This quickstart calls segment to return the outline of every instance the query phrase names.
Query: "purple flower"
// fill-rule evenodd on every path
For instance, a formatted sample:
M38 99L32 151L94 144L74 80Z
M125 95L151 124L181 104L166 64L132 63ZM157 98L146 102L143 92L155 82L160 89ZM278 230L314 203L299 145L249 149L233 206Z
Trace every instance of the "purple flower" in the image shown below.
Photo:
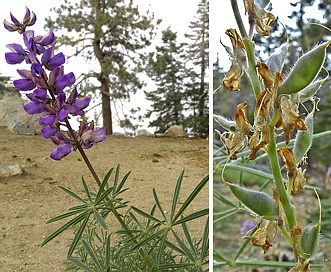
M18 31L21 35L25 30L26 26L32 26L36 21L36 16L34 12L30 12L30 11L26 6L25 8L26 12L22 23L21 24L11 12L10 15L12 23L11 23L6 20L4 20L4 27L9 31Z
M244 222L240 230L240 235L243 236L246 234L255 227L256 224L254 222L250 221L244 221Z
M21 69L23 70L17 70L17 71L21 76L23 79L14 80L13 83L16 89L20 91L26 91L34 89L36 86L33 79L35 79L34 78L30 71Z
M41 45L43 46L47 46L53 44L55 40L55 36L52 30L49 30L44 36L40 36L36 37L36 43Z
M61 52L55 55L55 35L51 29L43 36L37 36L33 30L25 30L26 27L34 24L36 20L36 15L27 8L26 11L22 24L10 13L12 24L4 19L4 25L7 30L12 31L17 31L23 35L23 40L25 48L18 44L14 43L7 45L11 52L4 53L7 63L12 64L17 64L22 63L24 59L30 66L30 70L24 69L18 69L17 71L21 78L13 81L15 88L20 91L26 91L35 90L27 95L31 102L24 105L25 111L29 114L43 114L39 119L39 123L42 127L41 132L44 138L49 139L58 147L49 155L55 160L59 160L71 152L76 150L79 144L86 149L90 148L95 144L102 141L106 138L106 128L100 128L95 130L93 120L89 125L82 121L77 132L73 131L68 120L73 116L84 116L84 110L89 104L91 100L87 97L80 98L76 88L72 86L76 80L74 73L70 73L64 74L65 55ZM72 88L71 93L67 99L64 89L68 87ZM60 128L68 128L67 132L63 132Z
M44 138L48 139L52 137L53 136L55 136L58 130L56 127L50 126L46 126L42 128L41 131Z
M64 75L57 79L54 84L55 87L57 92L59 92L63 91L64 88L70 86L74 84L76 80L74 73L70 72L70 73Z
M5 53L5 58L7 63L10 64L16 64L20 63L24 60L25 56L25 51L21 45L13 43L14 44L8 44L7 46L12 52Z
M65 58L62 52L61 52L54 56L54 46L51 47L45 50L41 59L42 64L49 70L52 70L57 67L60 66L65 63Z
M83 148L88 149L92 147L95 144L104 140L105 140L106 136L106 128L104 127L94 130L94 122L92 121L88 127L84 122L82 122L79 130L79 134Z
M64 157L68 155L71 151L71 145L69 144L60 144L55 150L51 152L50 157L55 160L60 160Z
M67 103L65 107L68 112L74 116L78 116L76 115L82 116L84 113L83 109L84 110L89 105L90 101L91 100L87 97L85 97L81 99L77 99L78 97L78 93L76 88L74 88L71 93L67 101Z

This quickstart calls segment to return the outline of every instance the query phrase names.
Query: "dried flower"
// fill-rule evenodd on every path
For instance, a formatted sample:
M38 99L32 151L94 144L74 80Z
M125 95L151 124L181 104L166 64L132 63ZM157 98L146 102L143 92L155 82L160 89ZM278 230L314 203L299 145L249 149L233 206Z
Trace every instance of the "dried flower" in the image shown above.
M289 96L282 96L280 102L282 124L284 132L285 140L286 144L288 144L290 140L293 129L295 128L306 131L307 129L305 124L303 120L300 117L303 115L299 115L298 107L291 101Z
M263 8L259 8L259 7L255 5L254 0L244 0L245 9L248 14L249 18L249 21L251 25L255 24L255 28L257 32L261 35L265 36L269 35L269 32L271 28L271 26L275 20L275 16L271 13L270 12L266 12Z
M242 75L242 67L247 65L246 64L246 58L245 47L241 38L235 29L228 29L224 34L228 35L231 41L233 50L233 56L232 64L229 71L226 74L222 82L223 85L230 91L239 91L240 83L240 79Z

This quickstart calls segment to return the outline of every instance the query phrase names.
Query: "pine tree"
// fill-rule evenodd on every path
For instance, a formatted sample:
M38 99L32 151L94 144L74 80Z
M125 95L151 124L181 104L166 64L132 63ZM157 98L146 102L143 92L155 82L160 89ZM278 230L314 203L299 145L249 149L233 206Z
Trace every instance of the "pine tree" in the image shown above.
M56 30L65 29L69 35L64 35L58 38L58 44L63 44L76 48L75 56L85 56L87 60L96 59L100 66L99 72L92 72L86 77L91 78L96 78L100 84L99 89L101 93L102 106L103 124L107 130L107 134L112 134L113 130L112 125L112 117L111 102L120 99L128 99L131 93L143 87L143 83L138 75L141 70L141 66L145 57L140 51L150 45L154 32L153 15L148 14L144 15L140 14L137 6L134 6L132 0L81 0L74 4L67 0L58 9L52 9L58 14L54 21L50 16L47 21L47 27Z
M183 46L177 43L177 34L169 28L162 32L162 46L156 46L156 53L151 53L150 57L148 73L150 77L154 80L157 88L153 91L145 92L146 98L147 100L152 101L152 110L148 110L146 117L148 118L155 119L150 122L149 127L155 127L157 132L163 132L172 125L184 125L183 118L184 102L183 103L184 94L184 78L186 73L183 61Z
M192 132L198 133L201 136L208 136L208 115L208 84L206 76L209 60L209 0L201 0L198 5L198 8L194 20L190 22L191 34L186 34L185 37L191 40L187 45L185 60L193 66L189 69L188 76L189 81L187 84L186 82L187 110L190 114L186 120L186 126L192 129Z

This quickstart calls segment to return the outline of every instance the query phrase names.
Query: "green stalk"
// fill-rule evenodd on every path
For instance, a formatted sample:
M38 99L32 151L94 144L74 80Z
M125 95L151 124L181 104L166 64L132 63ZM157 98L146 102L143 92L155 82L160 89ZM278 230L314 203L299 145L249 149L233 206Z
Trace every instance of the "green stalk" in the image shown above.
M248 67L246 70L247 73L251 82L255 97L258 97L261 91L261 87L259 79L257 73L256 69L255 56L254 42L249 39L246 38L242 40L244 44L246 49L246 53L248 61Z
M248 37L241 17L241 14L240 14L237 2L237 0L231 0L231 4L232 8L235 18L237 24L240 32L241 36L243 39Z

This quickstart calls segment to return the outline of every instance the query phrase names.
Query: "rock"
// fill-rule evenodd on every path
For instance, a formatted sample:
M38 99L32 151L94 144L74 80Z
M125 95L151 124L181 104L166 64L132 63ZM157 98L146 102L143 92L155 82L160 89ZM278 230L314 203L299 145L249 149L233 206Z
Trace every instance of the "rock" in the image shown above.
M168 128L164 134L169 137L185 137L186 135L185 131L184 131L182 126L176 125L174 125L169 128Z
M40 131L39 118L35 115L30 115L25 112L23 108L23 105L28 102L17 96L13 95L14 96L3 96L0 102L0 126L4 126L14 133L21 134L31 135L35 134Z
M137 136L155 136L153 134L149 132L145 129L142 129L137 132Z
M8 177L12 176L21 175L23 174L24 170L19 164L16 164L11 166L7 166L1 163L0 164L0 177Z

